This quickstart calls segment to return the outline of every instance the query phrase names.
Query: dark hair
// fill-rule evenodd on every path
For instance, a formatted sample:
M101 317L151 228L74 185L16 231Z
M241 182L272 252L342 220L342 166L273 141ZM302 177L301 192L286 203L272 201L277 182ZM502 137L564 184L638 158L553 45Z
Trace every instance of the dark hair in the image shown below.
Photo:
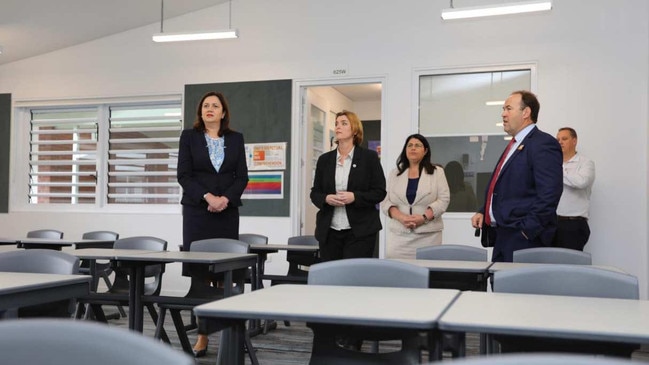
M204 122L202 118L202 106L206 98L212 96L216 96L220 100L223 110L224 116L220 123L220 127L218 132L218 136L221 137L226 134L232 131L230 128L230 112L228 104L223 94L218 92L209 92L203 96L197 106L196 119L193 125L193 128L200 131L205 131L206 127Z
M567 127L563 127L558 130L559 132L562 131L568 131L571 137L573 138L577 138L577 134L575 130L573 128Z
M540 108L540 104L535 94L529 91L524 90L520 90L512 93L513 94L521 94L521 110L528 106L531 110L530 118L533 123L536 123L537 121Z
M397 164L398 174L396 175L401 175L404 171L408 169L410 165L407 155L406 151L408 143L410 139L414 138L420 141L423 145L426 150L426 152L421 161L419 165L419 175L421 175L422 169L426 168L425 169L428 174L433 174L436 168L431 162L431 153L430 146L428 141L425 137L420 134L412 134L406 138L402 151L397 160Z
M464 171L462 165L457 161L449 161L444 168L444 169L450 192L452 193L456 193L460 191L464 191L466 186L464 182Z
M363 140L363 127L362 123L360 119L354 112L344 110L337 113L335 119L341 116L346 116L349 121L353 136L353 143L356 147L361 144Z

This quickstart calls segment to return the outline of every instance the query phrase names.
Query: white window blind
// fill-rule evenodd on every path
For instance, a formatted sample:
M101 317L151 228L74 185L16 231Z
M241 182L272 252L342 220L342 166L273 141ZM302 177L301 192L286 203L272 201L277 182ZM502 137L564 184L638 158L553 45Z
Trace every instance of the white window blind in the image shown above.
M180 188L176 176L179 137L182 129L181 108L179 103L172 104L119 107L110 107L109 112L108 190L108 204L177 204L180 197Z
M96 109L73 109L61 110L38 110L31 113L29 168L29 204L94 204L96 197L97 171L97 142L98 126Z

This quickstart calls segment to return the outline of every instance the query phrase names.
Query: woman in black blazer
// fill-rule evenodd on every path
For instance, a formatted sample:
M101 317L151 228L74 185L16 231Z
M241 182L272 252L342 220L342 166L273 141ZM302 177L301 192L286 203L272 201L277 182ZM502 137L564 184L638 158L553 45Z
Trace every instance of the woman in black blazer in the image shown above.
M348 258L372 257L378 232L382 229L377 206L386 196L386 180L377 153L360 147L363 137L363 128L360 120L354 112L344 111L336 114L335 129L337 148L320 156L317 163L314 181L310 196L312 203L320 209L317 214L315 236L319 243L321 259L325 261Z
M192 128L183 131L180 138L177 173L178 180L183 189L183 193L181 203L183 207L183 250L189 251L192 242L199 240L213 238L239 239L239 214L238 207L242 205L241 196L247 185L248 178L243 135L230 129L230 113L226 99L221 93L210 92L203 96L197 108L196 120ZM199 328L199 336L193 352L198 356L204 356L207 346L206 329ZM204 265L192 265L184 268L183 274L195 276L206 276Z

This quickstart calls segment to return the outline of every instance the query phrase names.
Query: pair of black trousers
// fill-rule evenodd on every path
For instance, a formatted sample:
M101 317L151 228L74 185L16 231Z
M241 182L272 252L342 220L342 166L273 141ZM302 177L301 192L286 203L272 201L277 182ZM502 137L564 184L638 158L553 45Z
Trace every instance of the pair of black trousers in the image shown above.
M357 237L353 234L352 229L340 230L329 229L326 242L319 244L321 262L330 261L341 259L356 258L370 258L374 256L374 252L377 235L376 233L365 236Z
M553 241L553 246L583 251L584 247L588 241L590 235L590 231L587 219L580 217L559 217L557 231Z

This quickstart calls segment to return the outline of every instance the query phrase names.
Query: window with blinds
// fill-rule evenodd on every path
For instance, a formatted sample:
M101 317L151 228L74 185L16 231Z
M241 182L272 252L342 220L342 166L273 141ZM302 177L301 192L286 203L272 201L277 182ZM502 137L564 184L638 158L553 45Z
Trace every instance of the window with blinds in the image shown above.
M178 204L180 196L180 189L176 177L179 137L182 127L180 104L142 106L109 107L108 192L108 204Z
M177 206L181 196L181 189L176 177L179 140L182 129L181 105L180 98L164 97L160 100L144 97L139 100L120 100L78 105L66 100L64 106L51 103L46 106L31 105L17 108L16 119L26 121L19 129L26 128L29 121L29 154L19 160L20 166L29 163L28 182L20 178L20 195L28 197L26 206L48 209L60 209L65 205L86 211L101 207L118 210L129 205L137 205L146 210L147 205L158 205ZM58 205L58 208L48 208L48 205ZM26 200L16 199L19 205Z
M97 160L98 114L96 109L72 109L68 110L46 110L32 111L31 116L29 166L29 204L51 204L55 203L72 204L94 204L96 199L97 177Z

